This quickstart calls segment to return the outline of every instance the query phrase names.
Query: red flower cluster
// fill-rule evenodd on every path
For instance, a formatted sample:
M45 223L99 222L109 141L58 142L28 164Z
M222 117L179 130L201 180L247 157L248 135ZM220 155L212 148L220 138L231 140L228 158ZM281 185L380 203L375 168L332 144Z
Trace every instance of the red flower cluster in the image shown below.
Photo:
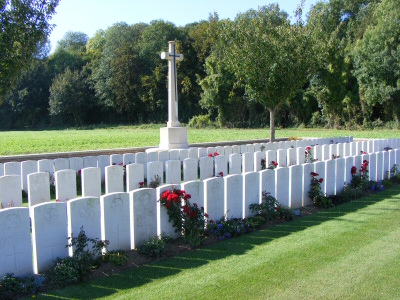
M220 177L223 177L224 175L224 173L222 171L218 173Z
M276 167L278 166L278 163L274 161L270 161L272 162L270 163Z
M356 175L357 169L355 166L352 166L351 170L351 174L354 175Z
M367 171L369 170L367 169L369 164L370 163L366 160L364 160L360 170L360 174L361 172L362 174Z
M210 153L209 152L208 157L215 157L220 155L216 152L213 153L215 154Z
M139 182L139 187L142 188L143 188L145 183L143 182Z
M362 150L361 149L360 154L363 155L368 154L364 151Z
M312 176L314 177L319 176L319 174L315 172L312 172L310 173L311 175Z

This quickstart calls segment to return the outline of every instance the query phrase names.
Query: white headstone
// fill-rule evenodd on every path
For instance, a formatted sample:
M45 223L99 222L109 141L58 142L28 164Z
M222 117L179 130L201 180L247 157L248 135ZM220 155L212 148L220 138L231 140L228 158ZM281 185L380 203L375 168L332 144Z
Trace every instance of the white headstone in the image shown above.
M277 151L273 150L268 150L266 153L266 167L267 169L272 162L277 162Z
M233 145L232 148L232 153L238 154L242 153L240 151L240 146L238 145Z
M247 147L247 145L242 145L244 144L240 145L240 152L241 154L246 153L248 152Z
M352 156L351 153L351 147L350 143L345 143L344 146L344 157L347 157Z
M56 199L62 202L64 202L73 199L77 197L76 177L76 173L75 170L63 170L55 172Z
M189 158L198 159L198 148L190 148L189 151Z
M25 161L21 162L22 182L22 189L26 192L28 192L28 175L31 174L38 172L38 170L37 161L29 160L27 161ZM49 184L49 180L48 178L47 184Z
M330 196L335 195L336 187L336 160L328 160L324 163L326 163L325 175L324 178L326 190L325 191L327 196Z
M318 179L321 178L323 179L323 181L320 185L321 189L321 191L324 195L326 192L326 180L325 175L326 165L324 161L317 161L315 164L315 172L319 174Z
M289 207L290 203L289 194L289 168L283 167L281 168L274 169L276 170L276 180L275 178L276 184L276 198L280 204L286 207Z
M75 170L75 172L77 172L83 168L83 158L81 157L72 157L70 158L69 159L69 169Z
M143 152L137 152L139 153L135 153L135 162L138 163L143 164L144 168L144 177L147 178L147 153Z
M198 160L193 158L188 158L183 161L183 181L186 182L191 181L198 180Z
M241 201L243 205L242 208L243 214L242 218L247 218L254 215L251 211L249 207L250 204L258 204L260 200L260 173L258 172L250 172L243 174L243 193L244 199Z
M296 150L296 161L298 165L300 165L304 163L305 161L305 148L303 147L297 147Z
M157 235L160 236L161 234L164 236L168 235L172 238L177 238L181 236L181 231L182 229L175 228L173 225L172 220L170 223L169 219L168 212L167 208L163 205L161 205L161 202L157 201ZM157 193L158 199L160 199L163 192L167 190L180 189L180 185L165 185L161 186L156 189Z
M180 154L178 149L172 149L174 150L170 150L169 153L169 160L179 160L179 156Z
M229 156L229 174L241 174L241 168L242 158L240 154L235 153L230 155Z
M121 154L114 154L110 155L110 165L121 165L122 167L123 163L123 155Z
M376 163L377 169L377 181L379 181L384 179L384 153L382 152L377 152L377 159Z
M190 194L191 195L190 202L193 206L193 204L197 204L198 206L199 207L204 209L204 183L205 182L196 180L197 181L193 181L185 182L181 185L182 189L186 191L186 194Z
M181 161L179 160L170 160L166 162L166 171L165 169L166 175L166 184L180 184L181 182Z
M222 155L221 155L214 157L215 163L215 175L218 176L224 176L228 174L227 163L227 161L226 156Z
M101 238L100 206L100 199L97 197L85 197L73 199L67 202L68 230L68 237L78 237L78 236L82 228L88 238L99 239ZM71 257L74 251L72 247L71 246L68 250ZM93 244L89 243L88 247L91 248Z
M257 172L261 171L262 167L261 162L261 160L265 158L263 157L265 156L264 152L258 151L257 150L254 154L254 171Z
M126 182L127 187L127 191L129 192L134 190L140 188L140 183L144 183L144 165L142 164L133 163L126 166L126 176L127 184Z
M303 167L300 165L289 166L289 191L290 207L293 208L299 208L303 206Z
M131 249L136 249L143 245L148 239L157 237L157 214L158 196L156 193L156 189L146 188L141 189L137 189L129 192L130 202L130 221L131 243Z
M390 164L389 166L390 161L389 156L389 152L387 151L383 151L383 178L386 179L389 177L390 169Z
M2 163L0 163L0 176L4 176L4 164Z
M6 175L1 177L0 178L0 203L5 207L22 207L22 203L21 180L21 175Z
M277 159L278 167L287 167L287 150L285 149L279 149L277 152Z
M253 172L254 170L254 153L248 152L244 153L242 153L242 173Z
M97 167L97 157L95 156L86 156L84 157L83 158L83 168L96 167Z
M243 198L243 179L242 175L229 175L224 177L224 210L228 219L237 218L243 218L243 205L244 207Z
M54 160L54 170L57 171L70 169L70 163L68 158L57 158L55 159Z
M153 152L147 152L147 162L155 162L159 161L159 153L155 151Z
M254 153L255 151L255 149L254 144L249 144L245 145L247 146L247 152L249 152Z
M224 217L225 213L224 208L224 179L221 177L212 177L214 178L204 179L204 205L205 211L209 216L209 220L217 221Z
M225 150L223 146L217 146L216 148L216 152L220 155L226 155L224 154Z
M184 159L189 158L189 149L180 149L179 152L179 160L183 161Z
M288 166L296 165L297 164L296 153L296 149L294 148L288 148L287 151L287 160Z
M201 157L199 161L200 171L200 180L206 180L204 179L210 178L214 176L213 169L213 165L214 159L211 157Z
M97 167L100 168L101 174L101 181L104 182L105 180L105 168L109 166L110 166L110 156L106 155L99 155L101 156L97 156Z
M124 171L122 166L118 165L114 165L106 167L105 182L105 192L106 194L118 192L124 192L124 186L123 179Z
M161 184L165 183L164 182L164 178L163 174L164 170L164 166L163 162L153 161L147 163L147 181L149 188L152 181L157 181ZM168 163L167 161L167 165L168 167Z
M255 143L254 146L254 152L260 151L262 152L264 151L261 151L262 144L260 143Z
M224 154L226 157L230 157L228 156L233 153L233 151L232 146L224 146Z
M314 159L317 159L319 161L323 161L323 157L322 146L318 145L316 145L315 147L314 145L313 151Z
M210 154L214 155L216 152L217 152L215 147L207 147L207 155Z
M262 199L262 194L263 192L270 193L272 197L276 197L276 178L275 169L267 169L260 172L260 188L259 193L260 197L259 199L259 203L261 203Z
M100 197L101 195L101 173L100 168L94 167L83 168L81 173L82 181L82 196L85 197Z
M19 162L7 162L5 163L4 164L4 175L16 175L21 176L21 163Z
M302 197L303 201L303 206L307 206L312 204L313 202L311 198L309 197L309 193L311 189L311 181L312 177L309 173L314 172L314 164L312 163L306 163L302 165L303 169L303 193Z
M198 148L198 158L201 159L199 158L207 156L207 149L205 148Z
M109 244L107 248L108 251L125 250L130 250L131 245L130 232L130 208L129 193L114 193L106 195L100 197L101 225L101 240L108 240Z
M336 159L336 184L335 193L336 195L340 195L343 192L345 179L345 159L343 158L340 158Z
M369 177L371 181L377 181L377 153L371 153L369 157L369 167L368 165L369 173Z
M47 202L50 202L50 195L49 174L46 172L39 172L33 173L28 175L28 205L30 208L35 205Z
M127 153L123 154L123 163L125 166L130 164L135 163L135 154L133 153Z
M67 237L68 237L67 224L66 203L58 202L49 202L31 206L32 230L33 258L33 265L34 273L38 274L48 270L54 265L54 260L57 258L64 258L68 256L68 250L66 246L68 242Z
M164 168L165 166L165 162L169 160L170 160L170 158L169 151L165 150L162 150L158 152L158 161L160 161L164 163Z
M352 180L352 177L351 170L354 165L354 157L352 156L350 156L345 158L346 163L345 166L345 179L347 184L350 184Z
M6 274L11 273L15 276L26 276L31 275L33 271L32 266L32 249L30 227L29 208L19 208L15 207L0 210L0 271L0 278L3 278Z

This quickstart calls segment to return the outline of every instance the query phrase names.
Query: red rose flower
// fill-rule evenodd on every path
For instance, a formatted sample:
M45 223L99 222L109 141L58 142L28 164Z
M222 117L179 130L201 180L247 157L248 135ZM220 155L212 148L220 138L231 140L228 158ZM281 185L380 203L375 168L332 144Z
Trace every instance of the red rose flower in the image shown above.
M214 156L210 153L209 152L208 157L212 157Z
M223 177L224 175L224 173L222 172L220 172L218 173L220 177Z
M205 218L208 218L209 216L206 212L204 215Z
M167 202L165 205L167 209L169 209L171 204L169 203L171 202Z
M179 197L178 195L174 193L175 194L169 194L167 200L167 201L174 202L179 202Z
M323 178L320 178L319 181L319 183L322 183L323 182Z
M170 194L170 190L165 190L167 191L164 191L161 197L163 199L167 199Z
M218 156L220 155L216 152L214 152L214 156Z
M315 172L312 172L310 173L311 175L312 176L314 177L319 176L319 174Z

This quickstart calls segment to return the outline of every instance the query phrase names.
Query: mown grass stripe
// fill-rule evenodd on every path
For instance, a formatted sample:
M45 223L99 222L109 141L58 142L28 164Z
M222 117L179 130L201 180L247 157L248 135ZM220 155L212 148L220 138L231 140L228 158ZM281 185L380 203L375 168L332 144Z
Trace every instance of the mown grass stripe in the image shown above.
M400 250L400 228L399 224L400 212L400 188L396 187L378 194L319 213L244 236L226 241L134 270L74 287L51 293L52 297L56 295L68 299L242 299L400 299Z

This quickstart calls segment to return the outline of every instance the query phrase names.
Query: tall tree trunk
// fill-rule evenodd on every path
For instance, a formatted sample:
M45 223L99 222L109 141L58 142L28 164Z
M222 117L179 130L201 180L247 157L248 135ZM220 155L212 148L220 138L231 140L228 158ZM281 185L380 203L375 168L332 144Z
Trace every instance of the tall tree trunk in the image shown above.
M274 142L275 140L275 109L268 109L270 113L270 142Z

